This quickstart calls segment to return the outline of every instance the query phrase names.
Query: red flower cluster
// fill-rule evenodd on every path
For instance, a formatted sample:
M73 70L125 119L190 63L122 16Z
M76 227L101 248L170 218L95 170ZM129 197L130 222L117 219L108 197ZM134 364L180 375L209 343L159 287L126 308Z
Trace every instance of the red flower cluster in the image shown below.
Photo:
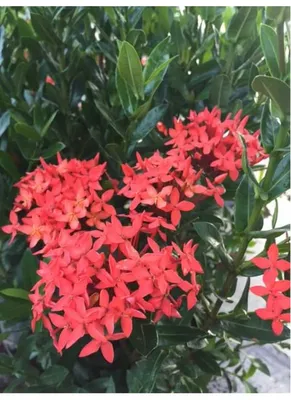
M196 297L200 288L196 281L196 275L204 272L195 257L196 246L190 241L181 248L176 244L160 247L155 240L157 233L164 239L166 234L161 229L175 229L173 225L169 224L161 217L148 212L138 213L134 211L127 215L117 215L116 210L109 202L114 194L114 189L104 191L100 183L105 172L106 164L99 164L99 154L94 159L89 161L63 160L58 156L59 165L50 165L41 159L41 166L23 178L16 185L19 190L10 218L11 224L3 228L4 232L11 234L13 238L19 231L28 236L29 246L47 261L41 261L38 273L40 279L32 289L31 299L33 312L32 329L40 319L48 330L58 351L68 348L85 335L90 335L91 341L81 350L80 357L86 356L100 349L106 360L112 363L114 356L112 341L129 337L132 331L132 318L146 319L146 312L154 313L154 323L163 316L180 318L178 310L184 296L187 298L187 305L190 310L196 303ZM187 209L191 203L179 202L179 192L173 189L171 196L171 210L175 222L180 209ZM172 295L173 288L178 288L179 296L175 299ZM145 200L148 205L154 197L149 188L149 197ZM160 196L159 205L163 203L164 196Z
M283 322L290 322L290 312L283 311L290 309L290 297L285 296L283 293L290 290L290 280L276 280L278 277L278 271L285 271L289 270L290 266L289 262L284 260L278 260L279 253L276 244L272 244L269 248L267 253L269 258L257 257L252 259L252 261L258 268L266 270L263 276L263 281L266 286L255 286L250 289L253 294L260 296L267 296L266 308L262 308L255 310L258 317L264 320L272 320L272 327L273 331L276 335L280 335L283 330Z
M201 169L210 177L216 177L223 174L219 180L220 184L227 175L234 181L239 177L239 171L242 167L242 158L243 148L238 134L243 135L246 143L248 160L251 166L255 164L267 157L263 150L258 139L260 132L258 131L251 135L245 128L248 120L248 115L241 120L242 111L238 112L232 120L230 113L223 122L221 119L221 111L216 107L210 112L207 108L201 112L190 111L188 118L189 122L184 124L181 120L174 119L174 128L167 129L160 121L157 125L157 129L166 136L170 136L172 138L165 144L174 147L167 154L180 159L187 155L191 156L193 166L197 169Z
M245 130L246 118L241 121L239 112L232 121L229 116L222 123L218 109L197 114L191 110L188 125L174 119L175 129L169 129L171 149L163 157L158 151L144 160L138 153L136 166L122 165L124 187L118 192L117 182L110 179L106 173L106 163L99 164L99 155L90 161L64 160L58 155L58 165L50 165L41 159L41 166L27 175L16 185L19 189L10 218L11 224L3 228L4 232L11 234L13 239L18 232L28 235L29 245L35 253L43 257L38 272L40 279L32 289L33 316L32 328L40 319L48 330L58 351L68 348L85 335L89 335L91 340L81 351L80 356L86 356L100 350L107 361L112 362L114 357L112 341L131 336L133 318L145 319L147 313L153 313L153 321L157 322L162 317L181 317L178 310L185 296L188 310L195 306L200 286L195 278L204 271L195 257L197 246L190 241L180 247L175 243L167 244L167 231L175 231L181 220L181 212L189 212L203 199L212 196L219 206L223 206L222 194L226 191L221 184L229 174L232 180L237 179L241 165L242 148L238 133L244 135L249 161L252 165L265 157L258 140L258 132L252 136ZM118 214L114 206L109 203L116 193L131 200L128 214ZM104 190L101 183L105 174L112 182L114 189ZM158 127L167 136L169 134L161 122ZM177 294L173 295L173 288Z

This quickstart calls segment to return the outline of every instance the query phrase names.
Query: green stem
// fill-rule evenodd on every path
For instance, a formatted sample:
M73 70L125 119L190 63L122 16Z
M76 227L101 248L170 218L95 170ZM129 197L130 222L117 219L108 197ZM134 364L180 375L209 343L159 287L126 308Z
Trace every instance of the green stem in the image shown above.
M277 27L278 40L279 50L279 66L281 74L282 79L283 78L285 74L285 59L284 32L284 22L280 22Z

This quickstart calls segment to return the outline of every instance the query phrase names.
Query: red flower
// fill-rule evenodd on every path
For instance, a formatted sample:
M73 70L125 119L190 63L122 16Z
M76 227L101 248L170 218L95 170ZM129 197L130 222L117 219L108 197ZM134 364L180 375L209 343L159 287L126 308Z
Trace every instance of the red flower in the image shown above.
M279 253L278 248L276 244L272 244L269 248L267 252L268 258L258 257L256 257L251 260L253 264L255 264L258 268L263 269L277 269L283 271L287 271L290 267L290 265L288 261L282 260L278 260Z

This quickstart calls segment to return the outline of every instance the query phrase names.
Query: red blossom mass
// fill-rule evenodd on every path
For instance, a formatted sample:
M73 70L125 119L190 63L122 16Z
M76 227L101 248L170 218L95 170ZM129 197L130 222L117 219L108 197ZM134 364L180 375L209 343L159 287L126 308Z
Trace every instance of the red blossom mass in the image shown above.
M290 280L279 280L279 272L289 270L290 266L289 262L285 260L278 260L279 252L278 248L276 244L272 244L267 251L268 258L256 257L252 259L253 264L259 268L265 270L263 277L263 282L265 286L254 286L250 288L252 293L258 296L266 297L267 299L265 308L256 309L256 313L258 317L264 320L272 320L272 326L273 332L277 335L281 335L284 327L283 322L290 322L290 312L284 311L290 309L290 298L282 293L290 290Z
M150 312L155 323L163 317L180 318L179 309L184 298L189 310L195 306L200 288L198 275L203 273L203 269L195 255L198 245L190 241L180 244L169 242L167 236L181 224L183 213L190 212L203 200L212 197L221 208L224 203L222 196L225 190L222 184L228 176L233 180L237 180L241 166L242 147L238 134L244 135L249 163L253 165L263 159L265 155L259 143L258 132L251 136L245 128L247 117L240 121L240 112L232 119L228 116L222 123L218 108L210 112L206 109L202 113L190 112L187 125L176 119L173 128L167 130L161 122L157 127L165 135L171 138L166 144L172 146L165 156L156 151L150 158L142 158L137 152L137 163L133 166L122 164L124 186L118 189L118 181L111 179L106 171L106 163L100 163L98 154L94 159L87 161L61 159L58 154L58 165L48 164L41 158L41 165L21 179L16 185L18 191L10 217L11 224L1 228L13 238L18 232L27 235L29 246L41 259L38 271L39 279L29 295L32 302L32 329L40 319L49 332L58 351L68 348L85 335L91 339L81 351L80 357L87 356L100 350L106 360L111 363L114 358L113 341L129 337L133 328L133 319L147 319ZM277 306L283 304L285 295L277 296L276 285L268 276L266 289L276 304L271 310L274 323L277 327L285 317ZM130 203L128 214L113 207L115 196L122 196ZM272 254L267 268L285 269L285 265ZM110 182L113 189L104 190L104 179Z

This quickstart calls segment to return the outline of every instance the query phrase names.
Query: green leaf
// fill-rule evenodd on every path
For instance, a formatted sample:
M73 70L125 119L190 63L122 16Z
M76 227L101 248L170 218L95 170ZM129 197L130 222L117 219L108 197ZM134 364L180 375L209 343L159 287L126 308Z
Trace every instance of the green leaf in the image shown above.
M170 63L176 58L179 56L175 56L163 62L155 71L154 69L154 71L149 78L145 83L145 95L149 95L149 94L153 95L158 88L162 82L167 71Z
M38 281L39 277L36 272L38 268L38 261L37 257L32 254L30 249L26 249L20 262L20 264L22 275L22 285L25 289L30 291L36 282Z
M62 44L61 40L59 38L56 34L54 29L53 28L51 23L47 18L42 15L35 13L31 13L31 22L34 30L41 41L47 42L56 46L61 46Z
M5 299L0 305L0 320L5 321L20 321L25 320L29 318L31 314L31 304L30 302L15 298L8 298L10 299Z
M145 43L146 43L146 37L145 32L141 29L131 29L127 35L127 41L135 47L137 44L142 45Z
M236 191L235 198L235 228L237 232L243 232L246 228L248 224L249 219L253 209L255 198L255 194L253 186L248 176L244 175Z
M75 76L70 85L70 96L69 94L70 101L70 105L72 108L76 108L81 100L82 96L84 95L86 91L85 84L85 77L83 72L81 72Z
M279 78L281 77L279 62L279 44L278 37L274 29L267 25L262 24L260 30L260 36L261 44L267 65L272 76Z
M155 387L156 380L160 369L168 354L165 350L160 349L156 349L146 358L136 363L136 365L131 369L127 371L127 382L129 393L152 393Z
M100 96L99 95L98 89L93 83L89 82L88 83L91 89L94 94L94 103L97 108L101 114L109 124L115 131L119 135L123 138L124 138L124 134L119 126L115 123L115 119L116 119L109 111L105 105L100 101L96 98Z
M251 65L249 76L248 84L251 91L254 92L252 88L252 83L254 79L258 74L259 76L259 70L257 66L253 63Z
M28 300L28 296L29 292L23 289L15 288L6 288L8 289L4 289L0 290L0 293L6 296L11 297L27 300Z
M155 71L158 68L165 62L169 60L168 45L169 47L169 37L167 37L159 43L152 51L149 56L145 67L143 71L143 73L144 81L147 82Z
M237 13L233 15L228 26L227 30L226 35L228 39L236 43L240 39L249 38L253 32L256 27L257 7L240 7Z
M266 15L268 19L274 20L276 24L277 24L283 21L287 21L290 20L290 7L286 6L268 6L270 7L266 7Z
M247 320L221 320L222 328L235 337L248 340L249 339L256 340L261 343L274 343L279 342L290 339L290 330L285 326L281 335L278 336L273 333L271 326L271 321L262 320L257 317L255 313L250 313L247 315L251 318Z
M283 115L289 115L290 111L290 87L284 82L276 78L262 75L258 75L254 80L252 84L253 89L258 92L263 94L270 98L275 104Z
M205 332L200 330L200 329L188 326L178 325L172 325L157 325L156 329L158 334L158 346L169 346L181 344L185 344L186 342L191 341L198 338L204 338L209 335Z
M55 111L47 121L40 133L41 137L44 137L47 133L58 112L59 111Z
M240 134L239 133L239 138L241 142L243 148L242 161L242 166L243 170L245 173L249 178L249 179L258 190L258 192L262 194L264 192L263 191L260 185L257 181L255 176L248 162L247 154L247 150L246 143L244 137Z
M28 63L24 62L20 62L17 66L13 74L13 80L16 88L16 92L18 96L21 96L22 92L29 66Z
M221 374L221 369L218 364L216 360L210 353L203 351L198 351L193 354L193 358L194 362L198 365L201 370L209 374L220 376Z
M245 392L248 393L258 393L257 389L251 384L249 382L245 381L242 382L245 387Z
M107 383L106 393L116 393L115 383L113 378L114 377L110 376Z
M24 136L25 137L34 141L38 141L42 138L41 137L38 133L33 127L28 125L24 123L18 122L20 123L15 124L14 128L16 132Z
M137 106L137 100L131 88L130 87L121 76L119 72L118 68L116 68L115 79L116 86L118 94L120 101L125 113L129 116L135 113Z
M290 187L290 160L289 155L285 155L281 160L277 166L272 181L270 189L268 193L268 201L271 201L275 199L287 191Z
M197 383L193 381L194 380L186 376L182 376L180 379L180 380L176 386L174 392L177 393L202 393L202 389L199 387Z
M0 118L0 138L9 126L10 124L10 116L9 111L7 111L3 113Z
M278 199L275 199L275 207L274 212L272 218L272 229L275 229L275 227L277 223L279 210L278 209Z
M153 324L144 323L144 321L134 320L133 329L132 333L130 337L130 341L136 350L138 350L141 354L145 356L149 354L152 350L156 348L158 343L158 338L156 328Z
M21 18L18 18L17 22L18 28L19 33L20 37L24 37L35 38L35 34L30 23L27 22Z
M159 105L150 110L145 117L139 124L134 131L131 136L132 141L137 142L135 141L143 140L155 127L158 121L160 121L163 117L168 107L167 105Z
M269 101L267 101L264 106L260 125L260 129L261 133L260 135L262 142L262 144L266 152L269 153L273 150L275 143L276 137L278 134L280 127L280 125L276 118L273 117L270 112L269 107Z
M0 67L2 64L3 58L2 53L4 46L5 29L4 26L1 25L0 28Z
M248 277L246 281L246 283L240 299L234 309L234 312L239 312L242 310L248 311L248 301L250 285L250 277Z
M226 75L221 74L217 76L212 79L211 84L209 98L210 103L214 106L223 107L227 107L229 102L229 98L231 93L231 83L229 79Z
M136 51L132 45L128 42L124 41L121 46L119 55L117 63L117 67L120 74L121 78L123 78L125 82L132 90L136 98L144 99L143 79L141 62L139 57Z
M213 59L198 65L194 64L192 68L192 72L191 77L189 84L189 88L193 88L196 84L199 84L219 74L221 71L220 65L218 64L216 60Z
M204 222L195 222L194 224L194 228L202 240L210 245L218 254L222 260L223 261L228 265L232 263L232 261L229 255L227 254L222 237L215 225L211 223L202 221Z
M60 386L60 385L65 379L68 375L70 371L66 368L60 365L54 365L43 372L40 376L40 381L43 385L48 386Z
M255 358L256 359L252 359L252 362L255 367L259 370L265 374L269 376L271 376L270 372L267 366L261 359Z
M276 237L280 236L286 232L290 231L290 224L289 224L279 228L275 228L270 230L262 231L253 231L249 232L249 235L253 238L269 238L270 236L275 238Z
M2 167L11 177L14 181L17 181L19 179L20 175L12 159L9 154L1 150L0 151L0 167Z
M265 271L254 266L249 266L251 267L246 267L241 270L240 275L246 277L253 277L262 275L264 272Z
M32 159L39 160L39 157L46 159L48 159L56 155L57 153L62 151L66 146L64 143L60 142L55 142L46 149L39 153L41 154L36 158L30 158Z

